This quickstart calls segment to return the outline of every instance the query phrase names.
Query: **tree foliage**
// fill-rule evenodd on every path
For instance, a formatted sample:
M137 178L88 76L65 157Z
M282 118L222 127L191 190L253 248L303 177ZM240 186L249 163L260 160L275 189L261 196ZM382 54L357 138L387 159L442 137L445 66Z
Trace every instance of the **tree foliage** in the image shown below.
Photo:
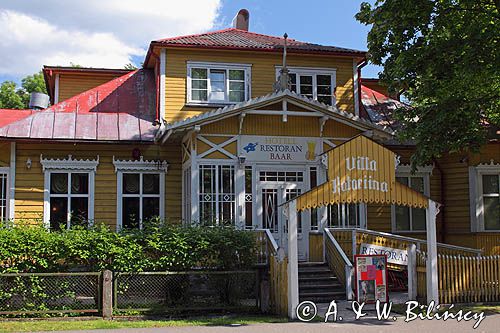
M40 70L40 72L24 77L21 81L21 87L17 87L16 83L12 81L5 81L0 86L0 108L17 109L24 109L28 107L31 92L47 93L43 74Z
M487 125L500 126L500 49L498 41L500 34L500 0L377 0L374 5L364 2L356 16L360 22L372 26L368 36L369 58L373 63L385 67L380 77L389 87L391 91L405 91L405 95L413 108L397 110L396 115L401 124L399 134L400 140L415 140L417 149L412 160L413 164L423 164L445 153L466 149L477 150L487 137Z
M23 99L22 94L20 94L16 86L16 83L12 81L4 81L0 86L0 108L11 109L23 109L25 105Z

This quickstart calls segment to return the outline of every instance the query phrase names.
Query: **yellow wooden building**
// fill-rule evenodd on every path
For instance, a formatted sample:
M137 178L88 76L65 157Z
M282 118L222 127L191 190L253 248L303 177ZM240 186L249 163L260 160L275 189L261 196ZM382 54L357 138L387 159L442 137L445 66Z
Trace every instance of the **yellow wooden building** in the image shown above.
M286 67L289 79L284 90L275 85L283 70L284 38L248 32L248 17L242 11L235 20L236 27L202 34L152 41L142 68L134 71L45 66L44 73L53 106L42 110L0 110L0 215L2 219L44 224L49 228L78 223L105 223L116 229L141 227L144 220L156 216L173 223L229 223L243 229L269 229L279 244L286 242L286 217L280 204L328 180L320 154L362 133L399 155L396 171L397 180L442 204L437 220L438 238L441 242L483 249L486 254L500 254L500 145L496 131L479 154L461 153L447 155L410 173L409 160L415 145L396 141L390 111L401 103L387 96L383 87L373 80L363 82L359 75L366 61L366 52L338 47L320 45L287 39ZM425 237L425 211L418 208L370 204L340 204L302 212L299 219L299 260L322 261L322 229L355 227L421 238ZM369 167L369 162L360 157L353 164Z

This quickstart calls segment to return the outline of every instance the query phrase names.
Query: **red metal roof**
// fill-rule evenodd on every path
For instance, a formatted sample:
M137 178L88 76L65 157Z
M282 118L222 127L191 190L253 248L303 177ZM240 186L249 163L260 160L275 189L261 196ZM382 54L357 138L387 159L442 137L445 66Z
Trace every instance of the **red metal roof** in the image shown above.
M156 95L154 72L145 68L131 72L41 111L21 110L3 110L0 114L0 137L9 138L71 140L112 141L153 141L157 129L153 124L156 117Z
M395 109L406 106L406 104L367 87L368 86L361 85L361 96L363 108L366 113L365 117L369 119L374 123L378 125L391 127L394 131L397 127L397 124L393 116Z
M0 109L0 127L1 127L5 126L11 123L25 118L31 115L34 112L31 110L27 110L7 109Z
M260 34L234 28L229 28L221 30L199 34L176 37L157 40L152 42L152 45L159 45L181 47L218 48L227 49L274 51L282 51L284 44L284 38L280 37ZM358 50L331 46L327 46L299 41L288 38L287 43L289 52L308 53L329 53L343 55L352 55L364 57L367 52Z

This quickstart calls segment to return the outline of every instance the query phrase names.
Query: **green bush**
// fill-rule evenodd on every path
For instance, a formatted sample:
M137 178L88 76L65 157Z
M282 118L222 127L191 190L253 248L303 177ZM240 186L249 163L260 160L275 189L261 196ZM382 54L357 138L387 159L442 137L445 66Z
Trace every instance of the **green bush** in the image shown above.
M198 268L224 270L250 268L255 262L255 239L252 232L235 230L234 227L187 227L168 225L159 221L152 221L142 230L115 232L104 225L87 228L79 227L56 232L49 232L41 226L28 226L22 225L0 228L0 273L15 272L56 272L79 271L100 271L106 268L116 272L159 271L171 270L169 271L188 270Z

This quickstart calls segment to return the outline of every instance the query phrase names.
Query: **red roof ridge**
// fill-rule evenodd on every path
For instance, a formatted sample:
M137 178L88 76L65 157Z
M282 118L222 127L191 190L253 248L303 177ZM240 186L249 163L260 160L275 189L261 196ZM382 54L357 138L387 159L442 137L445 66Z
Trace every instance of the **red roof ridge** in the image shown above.
M186 35L166 38L161 39L153 41L154 42L159 43L178 40L186 38L204 36L233 31L239 32L247 34L252 35L268 38L276 39L280 40L284 40L284 37L271 35L260 33L239 29L230 27L232 28L226 28L222 29L203 33ZM287 38L288 41L296 42L297 43L315 45L320 45L318 44L310 43L297 40L293 38Z
M201 36L206 35L210 35L223 32L234 30L238 30L240 29L232 28L226 28L218 30L205 32L203 33L192 34L179 36L164 38L152 41L159 43L167 41L173 41L179 39L193 37Z
M239 31L246 33L264 37L269 37L277 39L284 40L284 37L280 36L266 35L268 34L259 33L251 31L244 30L233 28L231 29ZM307 44L309 43L305 42L299 41L293 38L287 38L287 40L302 43Z

